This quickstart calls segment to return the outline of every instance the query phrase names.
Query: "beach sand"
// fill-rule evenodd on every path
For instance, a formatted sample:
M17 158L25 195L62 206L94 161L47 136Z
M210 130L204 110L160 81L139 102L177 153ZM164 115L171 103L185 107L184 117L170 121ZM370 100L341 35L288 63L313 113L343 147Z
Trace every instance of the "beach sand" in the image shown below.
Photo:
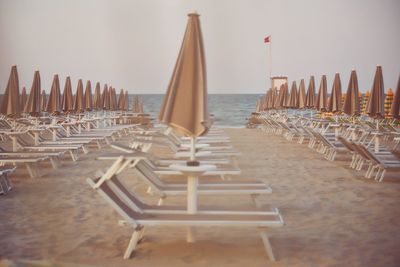
M251 228L235 228L209 227L196 229L197 243L185 243L185 227L147 227L145 238L131 259L123 261L122 256L132 233L132 228L118 225L119 216L85 181L86 177L93 177L97 168L104 169L112 163L108 161L96 161L94 157L114 150L106 147L100 151L93 149L76 163L67 160L60 169L54 170L47 164L43 170L45 176L31 180L22 167L11 177L15 188L8 195L0 197L0 248L1 266L230 266L400 266L400 180L395 179L396 174L391 174L382 184L363 178L364 172L356 172L348 168L348 161L341 155L336 162L328 162L321 155L304 145L288 142L282 137L252 129L226 129L236 149L243 152L238 161L244 178L257 178L269 183L274 191L271 195L260 197L262 205L279 208L286 223L284 227L270 230L271 241L277 262L269 261L257 231ZM249 196L207 196L200 198L200 203L245 208L253 205ZM132 170L127 170L120 177L149 202L155 204L158 198L145 194L146 186L136 178ZM186 200L182 197L166 198L165 203L184 204Z

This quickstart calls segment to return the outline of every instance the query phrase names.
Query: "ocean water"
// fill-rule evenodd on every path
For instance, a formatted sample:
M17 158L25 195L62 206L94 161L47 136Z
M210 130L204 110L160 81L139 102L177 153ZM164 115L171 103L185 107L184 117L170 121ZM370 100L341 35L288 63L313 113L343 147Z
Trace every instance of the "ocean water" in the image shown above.
M214 114L215 118L214 126L225 127L244 127L246 123L246 119L250 116L251 112L255 111L256 102L262 94L209 94L208 99L210 113ZM145 112L150 114L152 118L157 118L164 96L163 94L137 94L143 103ZM132 106L134 95L129 94L129 106ZM0 103L1 103L3 95L1 93L0 98Z
M244 127L246 123L246 120L255 109L257 99L262 95L259 94L208 94L209 112L215 115L215 126L224 127ZM150 114L153 118L157 118L164 95L162 94L138 94L143 103L145 112ZM132 103L134 95L129 95L130 105Z

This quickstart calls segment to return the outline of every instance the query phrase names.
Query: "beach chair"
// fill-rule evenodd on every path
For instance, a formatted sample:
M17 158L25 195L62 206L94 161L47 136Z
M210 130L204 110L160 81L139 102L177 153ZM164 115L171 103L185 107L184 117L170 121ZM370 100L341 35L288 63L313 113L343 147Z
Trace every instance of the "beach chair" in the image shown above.
M275 257L266 231L269 228L280 227L285 224L280 214L262 215L242 215L210 214L178 214L174 213L154 214L156 213L148 214L142 209L135 209L125 203L123 199L114 192L104 180L98 180L86 179L90 186L98 192L113 208L124 220L124 222L132 227L134 231L123 257L125 259L129 259L136 247L145 227L152 226L199 226L248 227L255 228L260 231L260 235L265 247L268 256L271 261L275 261Z
M12 184L8 177L8 174L12 173L15 171L16 167L10 168L0 167L0 195L4 195L8 193L11 189L12 191Z
M400 168L400 160L392 154L393 155L385 155L385 157L380 157L369 150L364 146L360 144L356 144L356 145L359 150L363 155L365 157L370 160L370 166L366 174L366 178L371 178L376 168L377 170L375 176L375 181L382 182L386 173L387 170L399 170Z

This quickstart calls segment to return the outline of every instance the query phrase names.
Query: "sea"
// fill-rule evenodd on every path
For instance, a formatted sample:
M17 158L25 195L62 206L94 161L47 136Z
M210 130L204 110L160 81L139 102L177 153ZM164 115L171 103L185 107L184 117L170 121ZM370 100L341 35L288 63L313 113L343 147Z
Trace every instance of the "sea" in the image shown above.
M214 114L215 119L214 126L231 128L238 128L245 127L246 119L250 116L251 112L254 112L256 107L256 102L261 96L261 94L208 94L209 113ZM157 118L165 94L137 94L143 103L145 113L149 113L152 118ZM129 96L129 106L131 107L135 95L131 94ZM3 95L1 93L0 98L0 103L1 103ZM47 95L48 100L49 95Z
M215 119L214 126L228 128L240 128L245 127L247 120L256 107L256 101L263 95L259 94L208 94L209 113L214 114ZM143 103L145 113L149 113L153 118L157 118L164 95L162 94L137 94ZM134 95L129 95L130 105L132 103Z

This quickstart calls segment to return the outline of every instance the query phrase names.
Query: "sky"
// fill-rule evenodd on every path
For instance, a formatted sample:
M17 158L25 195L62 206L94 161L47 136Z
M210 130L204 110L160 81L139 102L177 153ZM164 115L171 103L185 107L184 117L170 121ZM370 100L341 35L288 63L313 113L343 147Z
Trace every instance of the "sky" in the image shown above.
M395 88L400 72L400 0L153 0L0 0L0 93L4 92L12 65L17 65L21 85L30 90L35 69L40 71L43 89L49 92L53 75L59 73L62 90L67 75L71 76L74 88L78 79L107 83L118 89L126 89L131 93L165 93L176 61L186 27L187 13L194 10L199 12L204 42L209 93L264 93L270 87L269 74L272 67L272 75L287 75L290 82L294 80L298 82L303 78L308 82L310 75L314 75L318 87L322 73L327 75L329 92L336 72L341 73L342 85L345 91L352 68L357 70L360 90L364 92L372 86L376 65L382 65L385 88ZM271 47L262 41L271 34ZM268 53L271 48L272 62Z

